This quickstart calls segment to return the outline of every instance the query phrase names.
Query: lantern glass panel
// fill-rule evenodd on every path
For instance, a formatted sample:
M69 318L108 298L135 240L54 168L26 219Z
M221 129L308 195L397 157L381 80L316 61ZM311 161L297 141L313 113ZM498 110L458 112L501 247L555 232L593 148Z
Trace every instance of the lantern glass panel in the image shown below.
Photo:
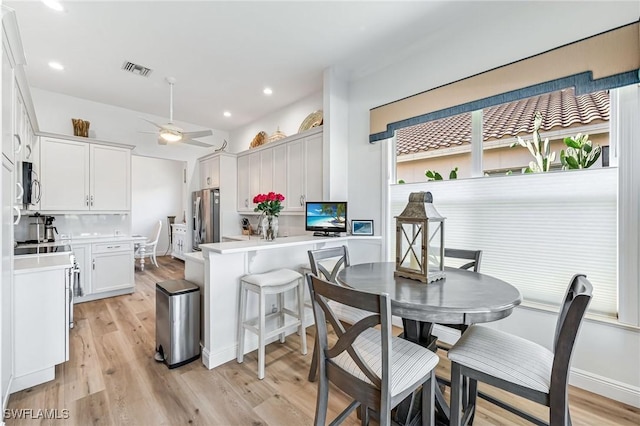
M421 224L402 223L403 234L402 234L401 257L400 256L401 262L400 266L411 269L420 270L422 261L422 246L423 228Z
M443 262L442 256L442 228L443 222L429 222L428 254L428 269L429 273L441 271Z

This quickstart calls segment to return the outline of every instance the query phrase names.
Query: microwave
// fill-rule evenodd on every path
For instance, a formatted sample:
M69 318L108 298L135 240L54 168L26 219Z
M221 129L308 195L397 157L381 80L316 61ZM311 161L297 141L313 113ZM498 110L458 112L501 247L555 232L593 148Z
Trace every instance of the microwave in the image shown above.
M41 194L41 188L37 173L34 170L32 162L22 162L22 183L24 192L22 200L26 209L30 205L34 205L40 202Z

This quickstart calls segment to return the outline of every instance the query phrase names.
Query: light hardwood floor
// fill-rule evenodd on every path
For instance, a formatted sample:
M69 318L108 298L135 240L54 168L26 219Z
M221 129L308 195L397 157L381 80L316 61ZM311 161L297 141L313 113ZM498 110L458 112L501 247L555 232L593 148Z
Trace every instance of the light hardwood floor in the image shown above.
M6 418L6 425L54 424L59 425L252 425L312 425L314 419L316 384L306 381L313 347L304 357L299 353L299 340L296 335L288 336L285 344L273 343L267 347L266 375L263 381L257 380L257 356L255 351L247 355L243 364L232 361L213 370L206 370L199 360L172 370L152 359L155 352L155 282L183 278L183 263L168 257L159 257L160 268L149 265L144 272L136 271L136 290L134 294L75 305L76 326L70 333L71 361L56 367L56 380L13 394L10 399L8 409L30 409L35 416L39 409L57 409L60 416L68 409L68 419L56 420ZM573 425L640 425L640 410L573 387L569 390ZM519 418L481 400L475 425L495 425L528 424ZM330 417L338 414L350 402L346 396L332 388L329 400ZM524 406L543 419L547 417L547 408L502 393L505 400ZM447 376L449 365L442 352L438 373ZM343 424L359 425L358 419L353 415ZM310 326L308 341L312 347L314 329Z

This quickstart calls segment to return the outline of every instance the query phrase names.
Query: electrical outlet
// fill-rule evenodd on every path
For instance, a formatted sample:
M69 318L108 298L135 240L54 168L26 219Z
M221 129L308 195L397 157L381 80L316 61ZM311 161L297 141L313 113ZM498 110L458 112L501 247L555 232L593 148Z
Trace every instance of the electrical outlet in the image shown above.
M272 304L271 312L274 313L278 312L277 311L276 305L274 304Z

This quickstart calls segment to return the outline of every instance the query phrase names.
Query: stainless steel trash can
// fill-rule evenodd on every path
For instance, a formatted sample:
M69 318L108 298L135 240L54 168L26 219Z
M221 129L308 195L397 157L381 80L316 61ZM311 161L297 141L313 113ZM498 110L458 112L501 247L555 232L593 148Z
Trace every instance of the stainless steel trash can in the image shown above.
M200 354L200 291L198 285L186 280L170 280L156 283L156 351L155 360L164 362L169 368L178 367L199 358Z

